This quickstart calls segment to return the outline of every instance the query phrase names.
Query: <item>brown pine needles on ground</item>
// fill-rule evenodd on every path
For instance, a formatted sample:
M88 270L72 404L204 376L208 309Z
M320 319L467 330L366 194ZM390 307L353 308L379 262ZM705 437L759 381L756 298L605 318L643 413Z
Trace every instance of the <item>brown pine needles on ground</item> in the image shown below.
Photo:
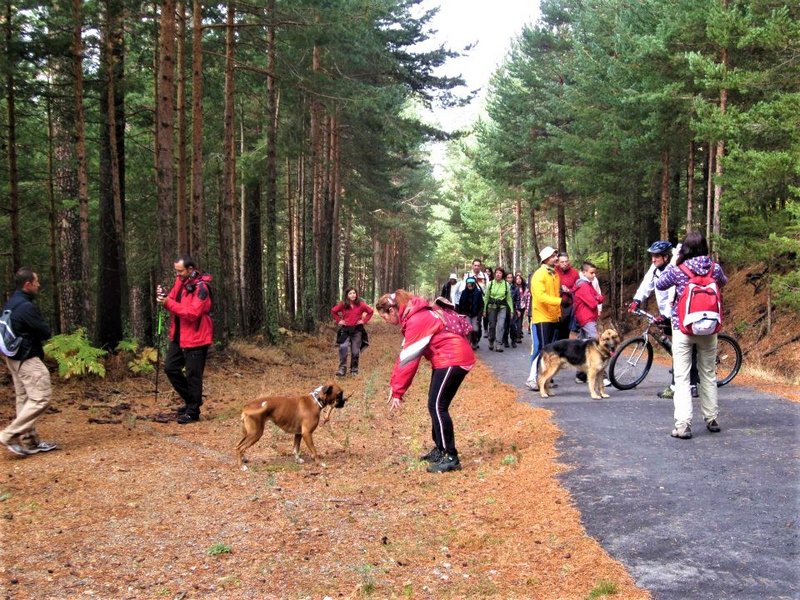
M650 597L582 528L579 513L556 477L564 467L558 464L554 444L559 434L547 411L520 404L513 388L499 383L481 363L469 374L452 407L464 470L442 475L430 475L416 458L429 448L430 424L425 401L430 368L424 361L401 413L387 414L388 377L401 340L395 328L370 323L371 345L362 358L361 376L342 379L349 401L314 437L322 463L294 464L291 453L292 438L272 427L249 453L250 471L237 471L231 451L239 435L239 409L244 402L262 393L307 392L331 377L336 365L332 331L319 338L293 337L265 362L255 350L213 354L209 359L202 421L185 426L156 420L176 404L170 391L153 403L152 378L66 383L54 378L56 411L40 420L40 433L61 443L62 450L21 460L3 454L0 490L3 538L2 587L12 599L72 598L87 595L103 598L543 598L583 599L604 589L626 599ZM4 421L13 415L13 393L6 385L1 416Z

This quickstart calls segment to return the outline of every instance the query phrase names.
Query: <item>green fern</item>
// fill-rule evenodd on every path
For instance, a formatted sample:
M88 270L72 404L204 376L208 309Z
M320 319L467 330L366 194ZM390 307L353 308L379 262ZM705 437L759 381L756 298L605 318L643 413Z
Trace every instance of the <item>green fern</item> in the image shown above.
M156 348L148 346L143 347L139 352L139 345L136 340L128 338L119 342L115 351L128 353L132 355L132 359L127 364L128 368L136 375L141 375L153 373L155 369L154 365L157 361L158 356Z
M119 342L115 349L118 353L119 351L125 352L136 353L138 347L138 343L135 339L127 338Z
M58 335L48 340L44 347L45 354L57 362L60 376L65 379L75 376L79 377L89 374L104 377L106 372L105 365L99 360L108 353L101 349L93 347L87 338L85 329L80 328L73 333Z

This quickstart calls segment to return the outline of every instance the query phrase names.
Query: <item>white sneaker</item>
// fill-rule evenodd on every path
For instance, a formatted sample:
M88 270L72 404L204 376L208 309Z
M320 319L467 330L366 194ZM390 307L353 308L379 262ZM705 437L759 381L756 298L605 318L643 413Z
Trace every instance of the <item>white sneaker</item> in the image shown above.
M538 385L529 383L530 382L525 382L525 387L531 391L537 392L540 391Z
M609 378L604 378L603 381L603 385L606 387L613 385Z
M33 454L41 452L47 452L58 449L58 445L51 442L41 441L35 447L27 449L28 454Z

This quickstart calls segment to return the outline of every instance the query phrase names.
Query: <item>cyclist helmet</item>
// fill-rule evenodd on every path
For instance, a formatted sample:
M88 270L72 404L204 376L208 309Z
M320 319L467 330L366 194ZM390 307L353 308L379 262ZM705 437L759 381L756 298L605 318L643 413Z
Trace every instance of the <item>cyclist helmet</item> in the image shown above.
M673 246L669 241L660 240L653 243L648 249L648 253L652 254L663 255L671 253Z

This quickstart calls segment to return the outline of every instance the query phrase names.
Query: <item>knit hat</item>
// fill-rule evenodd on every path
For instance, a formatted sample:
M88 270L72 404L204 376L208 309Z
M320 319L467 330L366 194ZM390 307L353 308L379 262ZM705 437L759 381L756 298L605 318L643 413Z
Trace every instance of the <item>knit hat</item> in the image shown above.
M476 277L469 276L471 277L467 277L466 282L467 283L471 283L476 284L477 282L475 278Z

